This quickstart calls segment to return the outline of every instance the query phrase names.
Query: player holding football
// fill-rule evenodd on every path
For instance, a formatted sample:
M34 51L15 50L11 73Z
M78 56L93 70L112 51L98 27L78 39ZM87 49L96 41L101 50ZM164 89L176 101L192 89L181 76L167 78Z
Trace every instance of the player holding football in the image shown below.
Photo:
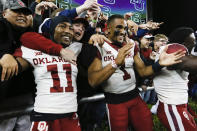
M174 66L166 68L166 67L161 70L155 77L153 83L154 81L155 90L158 96L159 102L157 113L158 116L163 125L169 130L176 131L197 131L197 127L193 117L188 111L188 104L187 106L188 100L188 72L193 72L193 73L197 71L197 58L196 56L192 56L190 53L195 44L195 38L194 33L191 28L187 28L183 27L185 28L179 28L175 30L175 31L171 33L171 36L175 36L176 41L174 42L177 42L179 35L182 42L181 44L172 44L168 46L167 54L168 53L172 53L180 49L187 51L187 55L181 58L182 62ZM186 34L186 31L190 33L183 38L184 35L180 35L181 34ZM160 49L160 53L161 52L164 47ZM157 60L159 56L159 54L156 59Z
M36 90L37 89L35 101L34 106L34 110L31 116L32 124L31 131L49 130L52 131L79 131L81 130L76 112L77 112L77 98L76 79L78 70L76 65L69 62L62 58L63 57L49 55L44 53L40 51L34 50L23 46L15 52L15 56L21 57L23 58L18 58L19 62L21 63L22 67L28 67L29 63L34 69L35 81L37 84ZM73 29L71 21L67 18L62 16L59 16L52 19L50 33L50 39L56 43L61 44L64 48L67 47L78 55L81 49L82 45L81 43L73 42L72 44L73 34Z

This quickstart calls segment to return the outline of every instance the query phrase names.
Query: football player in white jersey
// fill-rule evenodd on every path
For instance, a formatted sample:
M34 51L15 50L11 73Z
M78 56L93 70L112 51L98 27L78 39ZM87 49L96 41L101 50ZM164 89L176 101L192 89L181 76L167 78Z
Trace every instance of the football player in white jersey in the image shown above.
M78 57L77 62L78 69L77 84L78 92L77 96L79 100L83 97L88 97L97 91L93 90L95 89L91 89L90 85L88 84L88 80L87 75L84 75L84 73L87 74L88 66L90 65L97 53L97 48L92 45L87 44L83 42L82 50ZM63 52L64 55L61 54L62 47L59 45L39 34L34 32L28 32L22 35L21 39L22 45L29 48L42 51L51 55L58 55L64 57L67 61L67 58L73 58L69 56L71 54L66 54ZM104 111L97 108L96 109L96 104L100 107L104 107L105 109L105 105L101 102L97 103L84 103L79 105L78 107L78 111L80 122L81 128L84 129L82 128L92 127L93 122L92 121L92 120L96 119L96 121L100 122L102 118L102 115ZM87 36L88 35L84 36L85 31L89 25L87 21L83 18L77 17L72 22L73 27L74 31L73 41L80 41L80 42L85 39L88 40ZM102 35L100 35L96 34L98 35L93 35L91 38L92 41L96 42L101 39L105 39L105 42L109 40ZM84 117L84 110L88 110L94 110L90 112L91 113L96 112L95 116L90 116L91 120L86 120L88 119ZM90 115L88 111L88 114L86 112L85 115ZM42 40L38 41L37 40L38 38ZM91 32L88 32L89 34L90 36ZM99 113L99 116L96 115ZM94 106L90 105L94 104Z
M35 101L34 106L34 110L31 116L32 124L31 131L38 131L42 130L49 131L79 131L81 130L76 112L77 112L77 95L76 78L78 71L77 66L67 61L61 57L49 55L44 53L40 51L34 50L23 46L15 52L15 56L22 57L17 59L23 67L30 65L34 68L35 81L37 85L36 89L37 89ZM50 39L56 43L61 44L64 48L67 47L71 50L77 55L81 51L82 43L72 42L74 32L73 31L71 20L62 16L58 16L52 19L50 32ZM25 59L26 61L22 60Z
M152 66L146 67L140 58L137 45L126 37L127 33L127 27L126 23L124 19L121 15L113 15L108 19L107 26L107 35L108 39L112 41L112 43L104 43L102 48L98 47L99 50L98 55L90 66L88 70L88 75L89 83L94 87L102 83L103 88L105 92L105 98L107 103L109 120L110 122L110 127L112 131L127 131L128 127L128 124L131 124L135 130L140 130L153 131L153 123L151 118L151 114L145 103L140 97L138 92L135 87L135 75L133 70L134 66L141 76L146 76L152 74L161 68L161 65L165 66L179 62L181 62L176 60L181 57L183 52L177 52L173 54L167 54L163 52L158 62Z
M181 42L181 44L176 44L176 43L169 46L168 47L167 53L172 53L180 49L185 50L187 50L187 55L181 58L182 62L172 67L164 68L156 75L153 82L154 82L155 90L157 94L159 101L159 105L157 110L157 114L159 118L162 123L168 130L175 131L197 131L197 127L193 117L188 110L188 72L196 73L197 69L197 58L196 56L192 56L190 53L195 44L195 38L193 29L186 27L180 27L182 28L178 28L171 33L170 37L170 41L177 42ZM164 47L160 49L160 53L161 52ZM158 55L156 59L157 59L159 55Z

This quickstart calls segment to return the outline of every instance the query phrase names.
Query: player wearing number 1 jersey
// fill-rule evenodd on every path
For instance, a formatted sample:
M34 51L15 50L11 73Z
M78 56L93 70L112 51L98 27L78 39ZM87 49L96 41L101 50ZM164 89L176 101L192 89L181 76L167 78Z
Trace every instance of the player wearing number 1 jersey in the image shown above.
M139 95L138 91L135 89L135 85L134 64L136 69L141 76L145 76L150 75L159 70L161 67L159 63L163 65L172 64L178 62L174 58L175 53L170 58L167 58L168 55L164 52L158 63L158 62L152 66L146 67L140 58L137 46L126 37L127 28L123 17L119 15L112 15L108 20L107 24L108 38L114 43L104 43L103 48L98 47L99 51L97 56L89 67L88 72L88 76L89 82L93 87L103 83L103 88L105 92L105 98L107 103L109 120L110 122L110 127L112 131L127 131L128 127L128 124L131 124L135 130L142 131L142 130L151 131L153 130L153 123L151 118L151 114L148 108ZM181 58L182 54L179 54L177 58L180 56Z
M21 57L27 61L34 69L33 73L35 77L35 81L37 85L36 89L37 89L35 101L34 106L34 110L31 117L32 123L31 131L35 131L81 131L76 111L77 113L77 94L76 79L78 71L77 66L65 60L61 57L49 55L39 51L27 48L23 46L15 52L15 56ZM65 17L59 16L52 19L50 35L52 40L57 43L62 45L63 47L67 47L78 55L81 50L82 44L75 42L72 43L73 33L73 29L71 21Z

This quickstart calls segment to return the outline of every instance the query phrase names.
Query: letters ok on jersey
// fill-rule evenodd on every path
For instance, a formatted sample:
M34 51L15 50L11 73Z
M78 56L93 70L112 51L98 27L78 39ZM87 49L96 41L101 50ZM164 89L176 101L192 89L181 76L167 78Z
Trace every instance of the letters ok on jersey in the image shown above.
M39 51L30 49L23 46L17 50L15 53L15 56L19 56L23 58L29 62L34 68L33 72L35 77L35 81L37 85L36 89L37 89L35 101L34 106L34 111L42 113L66 113L75 112L77 111L76 86L76 78L78 71L76 66L66 61L62 58L57 56L52 56Z

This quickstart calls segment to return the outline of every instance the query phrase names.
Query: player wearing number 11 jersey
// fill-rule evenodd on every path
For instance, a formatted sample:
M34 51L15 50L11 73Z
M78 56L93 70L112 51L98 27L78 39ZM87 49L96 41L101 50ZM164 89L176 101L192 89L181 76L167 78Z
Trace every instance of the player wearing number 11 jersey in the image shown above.
M34 106L34 110L31 116L32 124L31 131L79 131L81 130L76 112L77 112L77 94L76 79L78 71L77 66L63 59L62 57L49 55L44 53L40 51L34 50L23 46L15 51L15 56L21 57L27 61L34 69L33 73L35 77L35 81L37 85L36 89L37 89L35 101ZM59 16L52 19L50 35L52 40L57 43L72 50L77 56L81 50L82 44L77 42L72 42L73 34L73 29L71 21L65 17Z

